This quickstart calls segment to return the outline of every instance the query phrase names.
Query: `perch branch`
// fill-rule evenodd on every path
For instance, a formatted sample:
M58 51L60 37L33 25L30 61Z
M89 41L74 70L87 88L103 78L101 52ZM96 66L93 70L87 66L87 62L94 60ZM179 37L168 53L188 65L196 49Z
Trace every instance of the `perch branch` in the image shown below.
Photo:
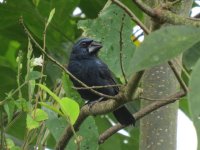
M74 125L75 132L76 130L77 132L80 126L86 118L90 115L99 115L106 114L114 110L120 106L126 103L127 101L123 98L118 101L114 100L115 99L111 99L104 101L98 102L92 105L94 106L91 107L87 105L84 105L81 109L81 111L77 120ZM73 135L73 132L72 132L70 127L67 127L65 130L63 135L59 141L56 146L56 150L64 150L64 149L68 143L70 139ZM142 91L138 89L135 94L133 100L138 99L138 98ZM131 98L129 101L132 100Z
M172 96L171 97L161 101L158 101L154 102L147 106L143 108L139 111L134 114L133 115L136 120L138 120L154 111L155 110L156 110L161 107L174 102L182 97L184 97L186 94L183 92L178 92ZM99 144L100 144L104 143L107 139L118 131L126 127L125 125L122 125L118 123L116 125L109 128L100 135L99 140Z

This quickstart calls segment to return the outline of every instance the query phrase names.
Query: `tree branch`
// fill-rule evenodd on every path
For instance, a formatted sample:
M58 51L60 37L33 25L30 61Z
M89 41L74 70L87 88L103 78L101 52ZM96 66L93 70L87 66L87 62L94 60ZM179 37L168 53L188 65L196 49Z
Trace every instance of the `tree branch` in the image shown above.
M200 27L200 21L198 20L192 20L189 18L184 17L173 13L170 11L166 10L162 8L161 7L152 9L153 8L151 8L140 0L132 0L141 10L154 19L156 19L160 21L161 22L165 22L176 25L191 25L196 27Z
M117 101L113 99L110 99L108 100L94 103L91 107L87 105L84 105L81 109L79 116L74 125L74 130L77 131L79 130L79 128L85 119L90 115L99 115L106 114L113 111L114 110L120 106L126 103L127 101L125 99L121 99L118 101ZM64 132L64 133L60 139L56 146L56 150L64 150L64 149L73 135L73 133L71 129L71 127L67 127ZM138 99L138 98L141 93L141 92L139 89L135 94L133 100ZM133 99L129 100L130 101Z
M136 120L138 120L161 107L174 102L182 97L184 97L186 95L185 92L179 92L175 94L169 98L161 101L156 101L147 106L143 108L139 111L134 114L133 115ZM118 123L117 125L116 123L116 125L109 128L100 135L99 140L99 144L102 144L103 143L110 137L118 131L126 127L125 125L122 125Z
M123 77L124 77L125 83L126 85L128 81L127 80L123 65L123 52L122 54L123 46L123 42L122 35L124 23L124 20L126 15L124 14L123 13L121 26L120 29L120 33L119 31L120 35L120 41L119 39L120 48L120 65Z

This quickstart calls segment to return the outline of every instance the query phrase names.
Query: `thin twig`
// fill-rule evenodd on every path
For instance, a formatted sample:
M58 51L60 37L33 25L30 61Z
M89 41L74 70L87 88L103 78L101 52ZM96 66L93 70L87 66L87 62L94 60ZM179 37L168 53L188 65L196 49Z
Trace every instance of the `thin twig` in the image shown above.
M4 105L6 102L6 101L10 99L10 97L11 97L17 93L21 88L27 84L27 81L25 81L25 82L21 84L18 88L7 97L3 100L1 101L0 102L0 106Z
M23 22L23 18L21 16L20 21L20 23L24 29L24 30L27 35L40 50L43 54L45 54L46 57L54 63L61 69L66 73L80 84L85 87L89 87L87 85L78 79L66 69L66 68L53 58L45 51L43 49L37 42L30 33ZM104 94L92 89L88 89L92 92L102 97L113 99L117 99L118 97L118 95L114 96L112 96Z
M35 117L37 107L40 95L41 94L42 96L41 92L42 94L42 91L40 87L38 87L38 90L36 95L35 102L34 115L33 116ZM43 33L43 51L46 51L46 34L47 28L48 26L46 21L45 20L45 25ZM42 56L43 64L42 64L40 73L43 75L44 69L44 63L45 55L43 52ZM41 77L39 81L39 84L42 84L43 77Z
M22 66L22 59L23 59L22 55L22 51L19 51L17 58L17 65L18 63L17 70L17 85L19 88L21 83L20 80ZM19 89L19 93L18 97L21 98L22 98L22 92L20 87Z
M138 120L147 115L155 110L159 109L161 107L174 102L182 97L184 97L186 94L183 92L178 92L175 94L170 98L165 99L167 100L160 101L156 101L143 108L134 114L133 115L136 120ZM118 123L117 125L116 123L116 125L109 128L100 135L99 140L99 144L102 144L103 143L110 137L114 134L121 129L125 128L127 126L123 125L122 125Z
M168 63L174 73L175 76L179 83L181 87L184 91L186 94L188 91L188 89L185 83L181 77L179 73L173 64L173 62L172 61L168 61Z
M154 10L144 3L142 1L138 0L132 0L133 2L134 3L144 12L150 16L152 17L156 17L156 15L154 11Z
M141 27L146 34L150 33L149 29L140 21L130 9L121 2L118 0L112 0L113 4L114 3L123 9L131 18L137 25Z
M122 19L122 21L119 33L121 34L119 36L120 40L119 38L120 50L120 65L123 77L124 77L125 83L126 85L128 81L129 80L127 80L123 65L123 51L122 53L123 47L123 40L122 35L124 23L124 20L126 16L127 15L123 14Z
M99 89L104 88L115 87L119 87L124 85L118 84L114 85L110 85L102 86L97 86L83 87L71 87L74 89L79 90L92 89Z

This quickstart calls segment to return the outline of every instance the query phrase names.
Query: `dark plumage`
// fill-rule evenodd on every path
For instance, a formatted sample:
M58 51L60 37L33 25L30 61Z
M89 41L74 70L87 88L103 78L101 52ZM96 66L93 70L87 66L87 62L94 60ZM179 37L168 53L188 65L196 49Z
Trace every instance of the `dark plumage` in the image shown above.
M70 58L68 66L68 70L75 76L84 83L89 86L99 86L112 85L116 84L109 69L105 63L100 59L97 56L98 51L100 50L102 46L100 43L96 42L91 39L87 38L83 38L79 40L78 40L74 46L73 47ZM113 112L113 113L116 118L121 124L126 125L131 124L135 124L135 119L127 109L124 105ZM98 95L97 95L86 89L85 90L81 89L83 90L78 90L82 98L90 102L96 101L102 98ZM110 95L112 96L116 95L119 91L118 87L108 87L110 88L106 88L96 89L96 90L104 94ZM72 79L71 79L75 87L81 87L81 85L76 81ZM105 98L102 100L106 100Z

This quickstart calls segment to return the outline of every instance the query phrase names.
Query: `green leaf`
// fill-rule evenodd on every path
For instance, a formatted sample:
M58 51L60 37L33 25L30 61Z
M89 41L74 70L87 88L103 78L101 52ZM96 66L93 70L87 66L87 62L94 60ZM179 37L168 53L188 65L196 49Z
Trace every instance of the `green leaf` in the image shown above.
M188 94L189 106L193 122L195 126L197 133L198 138L197 142L198 141L200 140L200 108L199 110L200 104L199 94L200 84L200 58L194 68L193 73L192 71L191 78L189 83L189 87L190 91ZM200 149L200 145L198 145L198 149Z
M13 68L16 68L17 66L16 60L15 59L17 50L19 49L20 45L20 43L16 41L10 41L7 51L5 55L6 60L8 64L9 65Z
M30 102L25 100L24 98L19 98L19 99L15 101L15 104L19 110L26 112L28 112L30 110L31 106Z
M187 98L188 97L183 97L183 99L182 97L180 101L179 99L179 107L190 119L191 117L191 116L189 108L189 102Z
M191 48L186 51L185 52L183 55L183 63L189 71L190 70L191 70L196 63L200 57L200 42L197 43L191 47Z
M10 139L7 138L6 140L7 148L10 149L15 146L14 142Z
M21 150L21 148L17 146L15 146L10 149L11 150Z
M39 102L40 105L45 107L60 115L63 116L64 116L62 112L61 112L56 108L52 106L47 104L44 102Z
M25 24L31 32L34 37L37 37L38 40L42 40L43 37L44 23L47 17L49 16L49 12L54 8L56 9L56 13L55 13L50 25L48 29L46 40L46 46L49 50L58 54L66 53L65 48L62 44L67 41L72 41L80 35L77 31L76 22L78 18L73 17L72 14L74 10L79 4L80 0L60 0L58 1L34 0L37 1L33 4L33 0L21 0L16 3L15 1L8 1L5 3L1 3L0 8L0 20L1 24L0 29L0 34L6 39L10 39L18 41L23 45L24 50L27 49L25 45L27 41L26 35L24 37L24 32L18 23L17 23L20 16L23 16ZM39 1L39 6L35 7L36 2ZM13 10L15 10L14 12L13 14Z
M34 5L37 7L39 4L40 0L32 0Z
M38 128L40 124L38 123L40 122L35 121L31 116L30 114L27 114L26 123L27 128L29 131L33 129Z
M31 71L28 76L28 80L35 80L41 78L42 76L41 72L37 71Z
M4 106L4 110L6 111L8 119L8 122L10 122L13 117L13 116L15 109L15 103L13 102L15 102L12 98L11 100L7 102L7 103L2 106Z
M28 84L29 86L28 91L29 89L29 95L34 95L35 86L36 82L35 80L29 80Z
M51 96L52 96L54 100L56 100L59 104L60 99L57 95L52 92L49 88L44 85L40 84L37 84L40 88L46 92Z
M52 19L55 13L55 8L53 8L50 13L49 16L48 21L47 19L46 28L48 26Z
M36 121L38 122L43 121L48 119L48 115L47 114L44 110L40 109L35 109L37 110L33 110L32 113L32 118Z
M78 136L82 136L80 137L84 140L81 141L80 148L82 150L98 150L99 146L98 141L99 135L97 127L95 123L95 121L93 117L91 116L89 116L83 123L80 128L80 129L77 133ZM77 149L77 144L74 143L75 139L73 136L70 141L67 148L69 150L73 150Z
M189 49L191 47L195 44L200 41L199 37L200 31L200 29L198 28L187 26L168 26L170 27L165 27L152 33L146 37L144 41L141 45L136 51L132 59L131 64L129 68L130 70L134 70L135 72L163 63L175 57L185 50Z
M79 105L83 104L83 100L77 91L78 90L76 90L72 88L73 86L72 82L70 81L69 76L65 73L63 73L62 80L62 84L65 91L65 94L68 95L66 96L71 98L75 100L77 100L75 101L79 103Z
M14 122L14 124L10 125L7 129L6 133L10 135L15 137L16 138L21 139L19 140L24 140L24 138L26 135L27 122L26 124L27 116L27 114L23 112L21 112L16 118Z
M96 18L98 15L100 11L104 6L107 0L100 0L102 1L96 0L81 0L79 6L84 14L89 18Z
M133 69L130 70L128 67L133 65L131 62L134 53L135 47L132 42L131 39L133 24L129 16L127 16L125 12L117 6L112 4L106 8L103 9L99 15L98 18L91 20L83 20L78 22L78 27L84 30L84 31L83 35L86 36L91 37L98 41L100 41L103 43L103 47L100 53L100 57L104 60L109 67L114 73L117 77L121 77L122 73L120 65L120 30L122 23L123 17L124 19L123 23L122 38L122 43L123 41L122 49L123 53L122 57L123 59L123 63L126 75L129 76L133 71Z
M76 120L78 117L80 110L78 103L73 100L73 99L66 97L65 97L60 100L62 101L59 101L60 106L63 113L68 117L69 117L71 124L74 124Z
M66 119L62 117L61 118L56 117L48 119L45 123L50 132L53 136L56 141L58 142L58 141L64 132L65 129L67 125Z

